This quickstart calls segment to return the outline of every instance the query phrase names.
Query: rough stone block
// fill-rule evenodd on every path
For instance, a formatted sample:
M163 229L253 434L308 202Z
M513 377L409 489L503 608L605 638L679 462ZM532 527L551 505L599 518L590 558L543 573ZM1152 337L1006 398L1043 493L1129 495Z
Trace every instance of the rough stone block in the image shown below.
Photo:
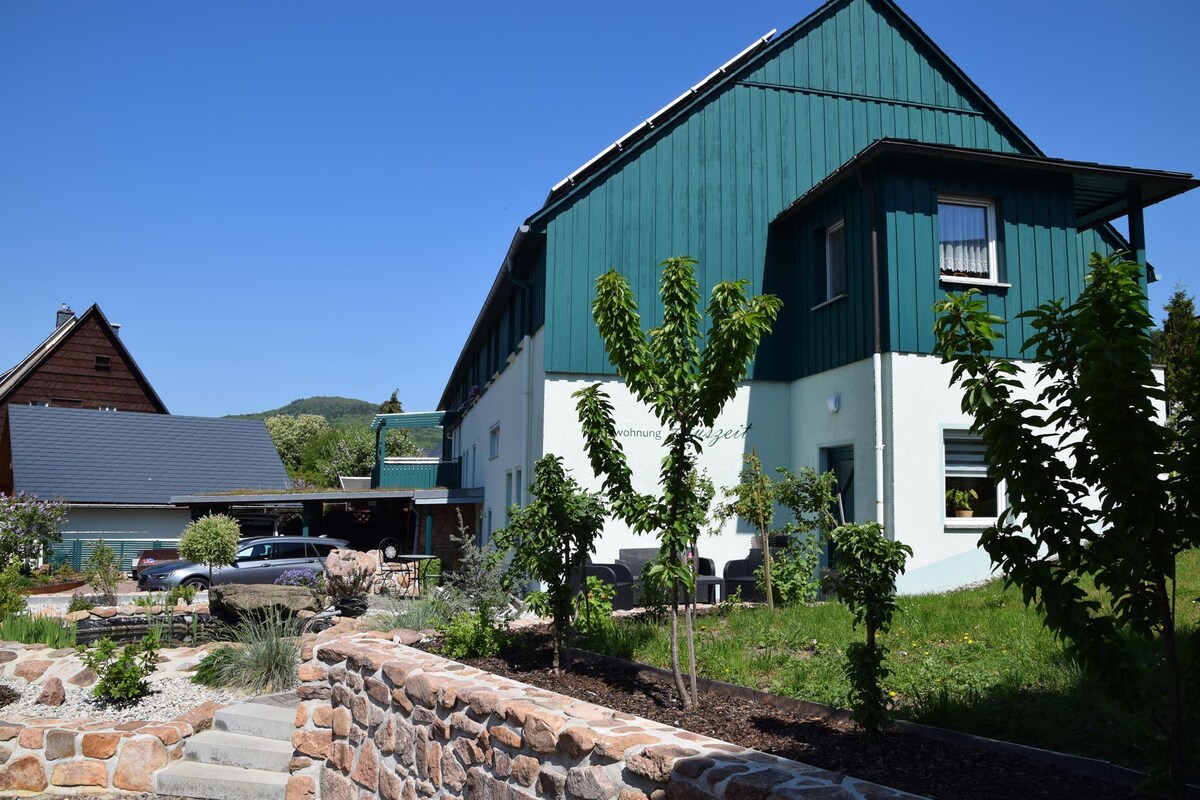
M595 752L604 757L616 761L620 761L624 759L627 751L631 749L642 745L653 744L660 741L657 737L647 734L627 734L616 736L605 736L598 738L595 744Z
M699 757L697 758L686 758L676 761L673 767L674 773L686 778L693 779L697 778L707 770L715 765L715 760L708 758Z
M466 777L466 772L455 756L453 750L448 747L443 749L440 760L443 786L457 793L465 785Z
M312 709L311 718L313 725L320 728L331 728L334 711L329 705L318 705Z
M65 700L65 690L62 682L60 678L55 677L46 681L42 691L37 698L36 702L41 705L56 707L62 705Z
M26 749L42 749L46 732L44 728L26 728L20 731L18 738L18 742L20 746Z
M539 752L548 753L556 752L559 733L565 725L565 720L560 716L538 709L529 711L526 715L523 728L525 741L531 749Z
M353 765L354 755L354 749L348 744L344 742L333 742L329 748L327 759L329 765L340 771L349 772Z
M773 788L797 776L780 769L769 768L751 772L743 773L730 778L724 790L724 795L727 800L761 800L769 794Z
M377 751L368 740L361 747L351 778L357 784L372 791L377 789L378 783L379 761Z
M158 738L146 736L124 741L120 749L117 766L113 774L112 787L140 792L154 792L154 772L167 765L168 755L166 748Z
M594 749L598 737L596 733L588 728L580 726L566 728L560 733L558 743L559 748L568 755L574 758L579 758L589 753Z
M121 737L119 733L111 732L102 733L85 733L82 738L82 753L84 757L96 759L107 759L114 755Z
M490 727L488 731L492 738L498 742L506 746L517 750L521 749L523 742L521 735L507 726L500 725Z
M314 730L298 730L292 733L292 743L294 748L302 754L315 758L324 758L327 754L332 741L332 734L330 730L318 729Z
M542 793L552 798L561 798L565 796L566 774L561 768L550 765L543 765L539 771L538 775L539 787Z
M584 800L613 800L618 796L619 790L602 766L574 767L567 772L566 788L567 792Z
M320 776L321 800L355 800L357 794L351 781L331 770L322 770Z
M293 775L289 777L285 790L285 800L312 800L316 795L316 782L312 776L308 775Z
M364 679L364 687L367 694L374 701L386 707L390 704L390 688L382 681L372 677L368 677Z
M34 755L30 754L18 757L6 765L0 772L0 790L15 790L37 792L43 791L47 785L45 767L41 759Z
M14 675L24 679L29 682L33 682L42 676L45 672L54 662L49 660L37 659L28 659L17 665L14 670Z
M304 663L299 666L297 676L299 682L318 681L324 681L328 679L329 670L325 665L314 663Z
M81 786L107 788L108 784L107 772L103 763L96 761L76 761L56 764L52 773L50 783L55 786L70 787L77 787Z
M73 757L76 753L75 743L76 731L54 729L47 732L45 740L45 756L47 760L56 760Z
M332 710L332 731L333 735L341 738L348 736L351 725L351 714L348 708L344 707L339 707Z
M632 773L659 783L665 783L671 774L672 766L675 760L680 758L698 755L696 750L676 745L658 745L647 747L640 752L627 759L626 766Z

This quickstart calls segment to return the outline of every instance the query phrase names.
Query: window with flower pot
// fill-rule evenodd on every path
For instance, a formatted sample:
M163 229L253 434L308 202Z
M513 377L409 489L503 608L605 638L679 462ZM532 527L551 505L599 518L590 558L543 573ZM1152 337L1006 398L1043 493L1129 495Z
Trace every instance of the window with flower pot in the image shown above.
M948 431L943 434L945 508L945 515L948 520L980 519L987 520L997 518L1000 506L1000 485L989 473L984 442L977 436L968 432Z

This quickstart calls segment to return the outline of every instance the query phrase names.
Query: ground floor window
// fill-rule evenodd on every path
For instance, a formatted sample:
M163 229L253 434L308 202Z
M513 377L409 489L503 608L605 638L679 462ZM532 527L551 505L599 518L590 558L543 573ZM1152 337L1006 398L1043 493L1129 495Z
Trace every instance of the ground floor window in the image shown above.
M948 519L974 518L993 519L997 517L1001 506L999 483L990 475L985 456L985 445L978 436L967 432L946 431L944 435L944 468L945 514Z

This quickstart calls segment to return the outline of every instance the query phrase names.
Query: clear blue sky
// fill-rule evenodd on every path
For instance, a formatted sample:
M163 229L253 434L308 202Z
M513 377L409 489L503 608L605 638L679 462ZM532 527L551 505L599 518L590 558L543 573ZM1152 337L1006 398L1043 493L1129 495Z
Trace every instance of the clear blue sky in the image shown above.
M101 304L172 413L214 415L268 409L305 395L334 394L381 401L397 386L407 410L432 409L517 225L540 206L551 185L770 28L786 29L819 5L817 0L565 3L111 2L9 0L0 9L0 369L12 365L49 333L56 307ZM1200 5L1193 0L1003 0L900 0L902 7L1051 156L1200 173ZM1177 280L1200 292L1195 237L1200 221L1199 191L1147 210L1149 256L1164 276L1151 295L1156 313Z

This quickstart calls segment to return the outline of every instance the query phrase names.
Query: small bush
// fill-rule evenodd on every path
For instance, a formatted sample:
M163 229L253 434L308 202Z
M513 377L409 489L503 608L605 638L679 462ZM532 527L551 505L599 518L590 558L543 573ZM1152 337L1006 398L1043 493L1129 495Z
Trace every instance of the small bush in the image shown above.
M325 575L323 589L330 603L338 606L346 616L356 616L366 609L367 601L374 579L374 573L361 569L356 569L347 575Z
M461 613L454 617L446 628L440 654L452 659L468 659L494 656L499 653L505 638L505 633L499 629L495 628L483 614L477 613Z
M808 535L801 538L792 538L785 552L777 555L772 560L772 585L775 600L784 605L811 602L817 599L820 591L820 580L817 574L823 543L823 536ZM765 581L761 565L754 573L757 588L760 592L765 591Z
M122 574L119 562L114 551L101 540L97 540L94 548L85 565L84 571L91 586L96 590L107 605L116 605L116 588Z
M84 611L93 609L97 606L93 598L84 595L80 592L76 591L72 596L68 608L68 613L79 611Z
M10 562L0 573L0 615L7 615L22 612L26 607L27 596L22 592L22 577L19 564L15 560Z
M54 617L46 616L33 616L23 611L6 613L0 620L0 640L33 644L44 644L52 648L74 647L76 638L76 628L74 624L64 622Z
M245 619L221 632L223 637L229 639L233 644L221 647L209 654L201 663L209 662L205 675L204 685L237 689L256 694L262 694L292 689L296 685L300 654L299 638L302 621L286 615L277 608L263 614Z
M194 584L180 585L171 588L167 594L167 605L172 607L177 604L179 600L183 600L184 604L191 604L195 598L198 590Z
M595 576L588 576L585 590L574 597L575 625L580 635L587 637L596 635L612 626L613 622L613 601L615 597L615 590L612 585Z
M146 680L157 668L158 635L153 631L148 631L140 642L129 643L119 650L110 637L104 637L92 647L81 646L77 649L83 663L97 673L99 677L93 691L96 698L106 702L123 703L139 699L149 693L149 686Z
M637 605L643 609L645 616L654 621L660 623L666 620L670 605L669 592L660 579L656 580L651 571L657 562L657 558L644 564L639 577Z

